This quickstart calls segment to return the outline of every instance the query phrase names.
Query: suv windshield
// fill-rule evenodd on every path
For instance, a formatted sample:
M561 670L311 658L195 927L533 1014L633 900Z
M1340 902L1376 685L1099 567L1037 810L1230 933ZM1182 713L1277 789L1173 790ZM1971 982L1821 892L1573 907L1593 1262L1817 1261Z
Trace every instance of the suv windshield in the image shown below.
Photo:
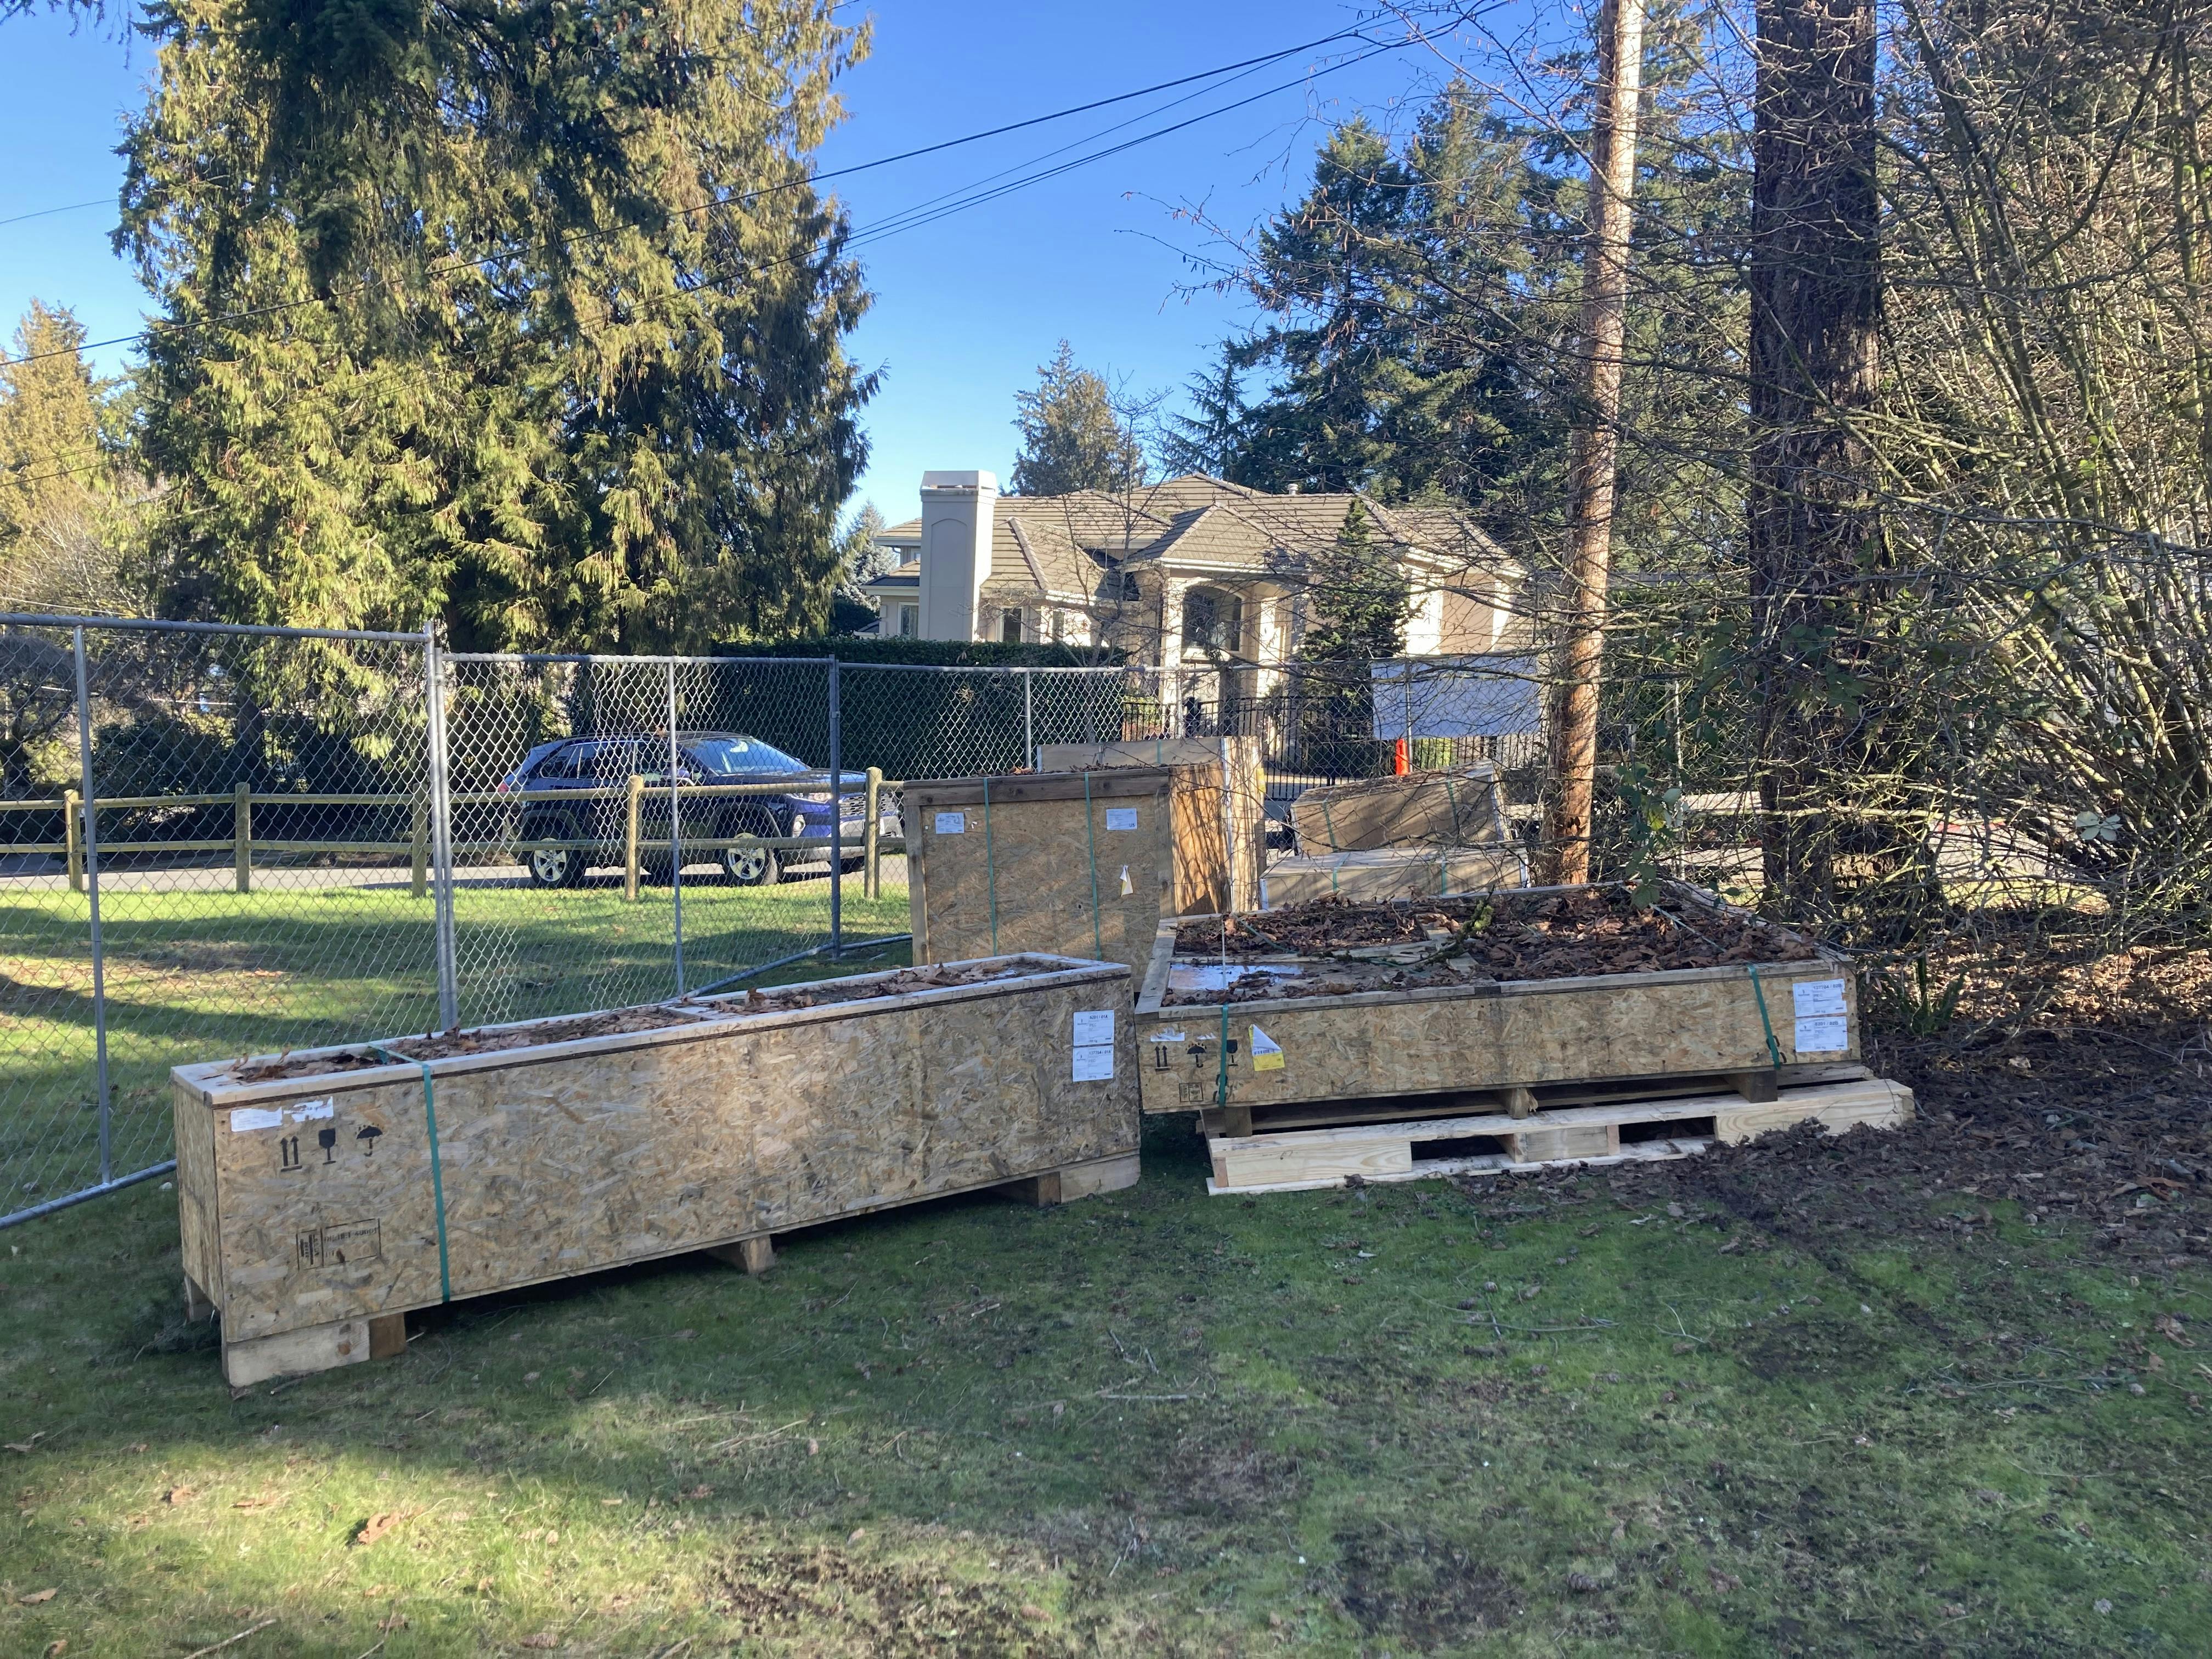
M702 769L716 773L798 773L810 770L804 763L757 738L743 736L717 736L694 740L687 745Z

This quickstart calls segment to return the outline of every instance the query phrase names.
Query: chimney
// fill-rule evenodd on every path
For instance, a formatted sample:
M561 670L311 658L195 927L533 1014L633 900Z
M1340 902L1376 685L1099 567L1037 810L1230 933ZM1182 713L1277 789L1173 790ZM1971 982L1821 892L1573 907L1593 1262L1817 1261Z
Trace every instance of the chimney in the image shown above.
M922 638L967 641L976 639L980 590L990 576L996 480L990 471L926 471L923 477L919 630Z

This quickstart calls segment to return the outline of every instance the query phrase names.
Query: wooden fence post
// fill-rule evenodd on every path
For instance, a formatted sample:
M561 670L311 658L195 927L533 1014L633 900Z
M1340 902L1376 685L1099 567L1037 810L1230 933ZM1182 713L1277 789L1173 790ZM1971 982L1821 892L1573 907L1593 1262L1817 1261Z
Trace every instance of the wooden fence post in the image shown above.
M412 896L419 899L426 894L428 836L428 811L427 801L418 798L414 801L410 827L410 867Z
M65 863L70 889L79 893L85 891L85 882L82 828L79 817L82 799L78 792L73 789L64 792Z
M879 842L879 803L883 778L880 768L871 766L866 771L864 842L864 896L880 897Z
M640 841L641 803L645 781L643 775L634 772L629 775L625 823L624 890L626 902L635 902L638 900L641 881L641 864Z
M249 782L240 782L235 786L234 796L234 837L235 890L243 895L251 891L251 842L252 823L251 788Z

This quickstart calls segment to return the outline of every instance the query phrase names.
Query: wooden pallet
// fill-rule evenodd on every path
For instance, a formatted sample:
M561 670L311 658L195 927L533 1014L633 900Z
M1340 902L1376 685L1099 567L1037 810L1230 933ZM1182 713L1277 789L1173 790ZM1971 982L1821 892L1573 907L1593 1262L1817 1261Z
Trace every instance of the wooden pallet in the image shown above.
M1209 1194L1221 1195L1336 1188L1352 1181L1392 1182L1455 1175L1498 1174L1579 1164L1598 1165L1695 1155L1717 1140L1730 1145L1814 1120L1832 1133L1861 1125L1887 1128L1911 1121L1911 1091L1887 1079L1866 1079L1784 1090L1773 1102L1753 1103L1734 1093L1554 1109L1520 1119L1504 1115L1431 1118L1359 1126L1209 1138Z

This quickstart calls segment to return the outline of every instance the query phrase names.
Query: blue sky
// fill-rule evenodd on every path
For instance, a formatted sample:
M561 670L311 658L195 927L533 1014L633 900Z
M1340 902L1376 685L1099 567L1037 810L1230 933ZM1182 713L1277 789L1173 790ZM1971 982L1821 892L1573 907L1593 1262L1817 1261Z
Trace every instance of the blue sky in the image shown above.
M1012 470L1013 395L1066 337L1080 361L1141 392L1176 387L1249 313L1234 296L1182 292L1206 275L1187 257L1208 252L1208 237L1177 213L1192 206L1239 230L1299 192L1324 125L1364 108L1386 125L1432 81L1438 60L1420 50L1395 52L1304 81L1340 46L1263 69L1206 98L1163 109L1187 89L837 181L860 231L921 202L1023 164L1150 111L1162 112L1101 141L1109 143L1262 91L1261 100L1049 181L860 248L876 307L851 343L857 358L884 371L883 389L865 417L874 452L859 492L895 520L911 514L920 474L927 468ZM874 7L874 52L842 84L849 118L826 145L821 165L831 169L1293 46L1351 26L1360 14L1334 0L1127 0L1113 9L1010 3L1010 0L898 0ZM85 201L105 205L0 224L0 317L9 330L32 296L74 307L95 340L126 334L141 325L143 291L107 244L121 164L113 152L125 112L139 106L154 55L146 44L39 15L0 25L0 220ZM97 354L111 370L125 355L116 347Z

